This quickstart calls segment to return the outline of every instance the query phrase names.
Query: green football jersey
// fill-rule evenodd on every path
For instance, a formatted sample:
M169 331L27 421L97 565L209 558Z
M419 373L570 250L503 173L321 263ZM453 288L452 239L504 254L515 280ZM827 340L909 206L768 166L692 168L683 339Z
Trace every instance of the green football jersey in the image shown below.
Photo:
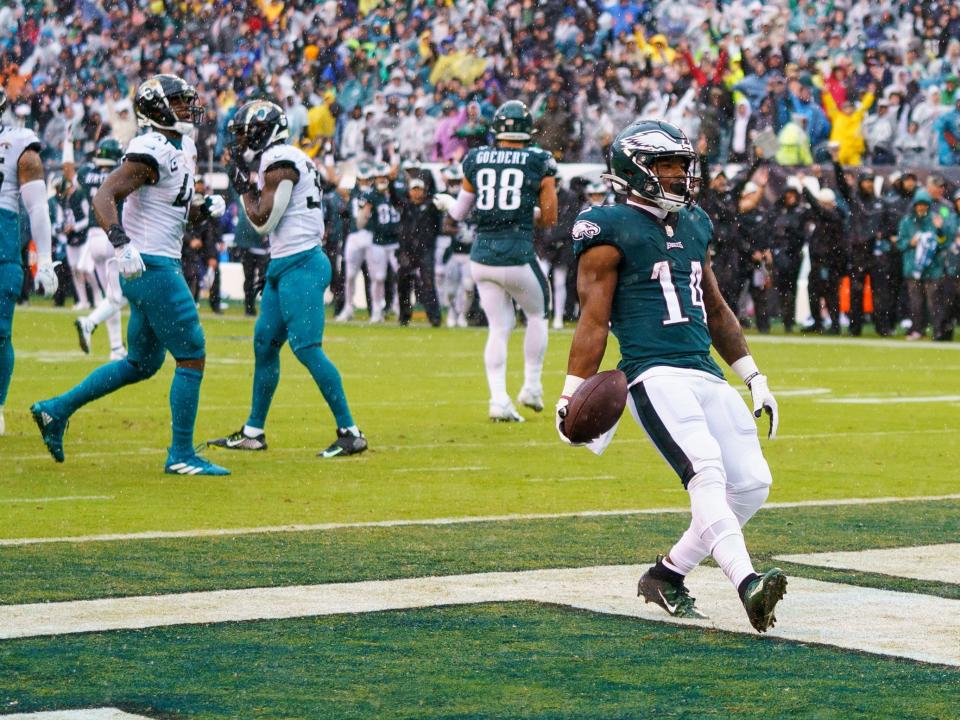
M483 146L470 151L462 161L464 176L473 188L476 196L472 217L477 226L477 237L471 251L471 259L479 263L497 266L522 265L536 260L533 243L534 231L534 208L539 202L541 179L557 174L557 165L550 152L535 147L509 148Z
M370 204L373 191L355 187L351 190L350 199L350 217L349 232L353 233L358 231L357 218L360 212L361 207ZM365 229L372 231L375 218L372 216Z
M90 163L85 163L78 168L76 172L77 183L83 190L91 201L92 201L100 187L114 168L102 168Z
M373 242L377 245L390 245L399 243L401 216L391 190L384 192L374 191L371 196L373 211L370 223L373 234Z
M590 248L600 245L611 245L618 249L622 257L611 312L611 330L619 341L622 357L619 366L631 382L651 367L664 366L700 370L722 378L723 373L710 354L711 338L707 324L701 282L714 227L706 214L700 207L680 210L672 237L666 226L651 215L631 205L619 204L612 206L598 206L582 211L573 227L574 250L578 256Z

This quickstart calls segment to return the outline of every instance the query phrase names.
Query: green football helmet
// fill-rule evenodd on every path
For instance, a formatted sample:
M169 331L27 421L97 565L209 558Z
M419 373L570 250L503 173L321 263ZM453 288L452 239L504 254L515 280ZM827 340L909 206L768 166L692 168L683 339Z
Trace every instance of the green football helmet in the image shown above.
M98 142L93 158L93 163L99 167L114 167L118 165L123 155L123 150L119 140L112 138L105 138Z
M636 196L652 202L665 211L674 212L693 205L701 182L698 156L689 140L677 126L661 120L641 119L633 122L618 134L611 146L609 157L609 172L601 176L612 183L616 192ZM672 177L665 187L653 166L658 160L680 156L685 162L684 174Z
M533 118L528 108L522 101L511 100L502 104L495 112L491 127L496 139L501 140L521 142L529 142L535 132Z

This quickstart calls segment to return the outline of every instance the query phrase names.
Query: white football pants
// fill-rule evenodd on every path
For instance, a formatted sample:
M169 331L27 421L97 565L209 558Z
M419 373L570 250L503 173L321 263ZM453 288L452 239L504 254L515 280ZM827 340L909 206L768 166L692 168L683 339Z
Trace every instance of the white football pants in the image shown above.
M443 293L450 311L458 317L464 316L469 309L475 285L471 271L469 254L453 254L443 267Z
M373 244L368 252L368 268L371 279L371 300L373 307L371 311L371 319L382 319L385 303L385 291L388 266L393 269L395 280L398 274L398 261L397 256L398 244L384 245ZM395 291L393 312L398 312L398 296Z
M362 264L366 260L368 267L368 271L372 276L371 259L371 249L373 245L373 233L363 229L347 234L344 246L345 272L345 309L352 311L354 307L353 303L355 295L357 277L360 273Z
M690 495L692 514L691 525L669 553L669 564L684 576L711 553L735 587L754 571L740 530L766 500L772 480L769 467L761 451L755 421L744 400L725 380L704 372L674 368L658 367L647 371L631 385L628 404L633 417L644 430L655 447L679 475Z
M524 343L524 388L537 393L542 392L541 376L548 337L547 313L549 306L549 285L537 262L512 266L493 266L471 262L470 271L480 297L480 303L488 322L488 336L484 357L492 404L505 405L510 402L506 387L506 366L509 335L516 322L514 300L526 315L526 329Z
M98 286L95 278L92 273L88 271L89 263L84 256L86 252L85 244L77 246L66 246L66 252L67 260L71 271L74 288L80 304L95 305L103 300L103 291ZM88 295L87 289L88 283L93 295Z
M552 276L550 272L551 267L549 263L539 259L540 265L544 275L551 278L551 285L553 289L553 314L554 320L562 322L567 298L567 282L568 268L564 265L556 265L552 267Z
M448 299L445 290L446 279L445 275L446 265L443 260L446 251L452 242L451 235L440 235L436 237L435 258L435 286L438 290L438 299L442 308L448 307Z
M86 247L93 263L95 276L106 296L87 317L96 326L102 323L106 324L111 352L124 348L123 341L121 318L121 309L126 303L126 299L121 294L118 301L108 291L110 279L108 275L108 262L115 257L115 251L109 240L105 231L99 227L91 227L88 231ZM113 278L114 283L119 283L118 278Z

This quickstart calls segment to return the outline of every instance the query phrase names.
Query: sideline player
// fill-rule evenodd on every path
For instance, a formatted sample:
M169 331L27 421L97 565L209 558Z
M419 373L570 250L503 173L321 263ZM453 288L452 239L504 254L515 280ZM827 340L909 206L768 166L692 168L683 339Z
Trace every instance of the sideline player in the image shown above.
M679 617L702 617L683 582L686 575L710 554L738 591L753 627L762 633L775 623L774 607L785 592L786 577L777 567L760 576L754 570L741 529L766 500L772 480L750 413L709 353L711 343L751 391L755 416L765 410L770 416L770 437L775 437L778 420L777 404L749 352L739 322L723 300L708 261L707 248L712 236L712 222L693 202L699 180L696 155L686 136L674 125L654 120L637 120L622 131L611 146L609 179L626 199L615 206L590 208L580 215L572 231L579 260L578 290L582 306L569 357L567 379L557 407L557 428L565 441L563 422L568 401L583 379L595 374L604 355L609 329L618 338L622 355L620 365L630 384L628 406L655 446L679 476L690 497L693 521L683 536L639 581L639 594Z
M251 411L245 426L229 436L210 441L207 445L236 450L266 450L265 422L280 376L280 349L288 339L296 358L308 369L335 417L337 439L318 455L325 458L358 454L367 449L367 441L352 419L339 372L322 350L324 323L324 293L331 280L331 264L321 248L324 230L321 180L311 159L303 151L288 144L289 124L284 111L274 103L258 99L242 106L231 120L231 180L257 233L269 236L270 256L254 338L255 367ZM256 185L251 182L250 171L256 169Z
M373 184L373 168L365 162L358 164L355 187L351 190L349 206L350 227L344 243L344 285L345 299L343 308L335 319L338 323L352 320L354 313L354 298L356 290L356 280L361 272L363 263L367 262L368 274L373 254L372 211L374 191ZM370 313L372 318L372 307Z
M100 324L106 324L110 348L110 360L119 360L127 356L123 341L120 311L125 302L122 296L112 297L108 290L107 264L114 255L114 250L104 229L92 223L87 232L85 250L93 264L95 277L105 297L90 314L76 319L75 324L80 346L84 353L90 354L92 334ZM74 179L92 202L97 192L110 173L119 163L124 154L119 141L113 138L102 139L97 145L92 159L77 168L74 162L73 142L69 137L64 143L64 177Z
M492 123L497 145L473 148L463 160L463 186L455 202L450 195L439 195L439 202L455 221L463 221L472 211L477 227L476 239L471 248L471 271L489 327L484 359L490 392L489 417L496 421L523 422L524 418L517 412L506 390L506 366L509 335L516 322L514 300L526 315L524 384L517 398L521 404L539 412L543 409L541 374L548 337L549 286L534 253L533 231L537 206L540 212L535 222L541 227L553 226L557 220L556 162L548 152L529 145L534 132L532 115L521 101L507 101L496 110Z
M121 165L105 180L93 201L97 218L115 249L115 258L122 289L132 308L128 326L129 357L103 365L75 387L62 395L33 404L31 411L47 447L56 462L64 462L63 437L70 417L81 407L123 387L150 378L161 368L168 350L177 361L169 397L172 420L172 440L165 465L165 473L188 475L229 475L229 471L195 454L193 435L205 362L205 341L194 300L183 277L180 258L184 230L189 217L221 216L225 209L222 197L208 196L193 204L195 148L189 134L204 115L195 89L178 76L163 74L147 79L136 91L135 106L139 124L151 129L131 141ZM123 225L119 224L117 206L124 200Z
M21 260L19 207L21 199L28 214L32 238L38 253L38 268L34 281L36 290L50 297L56 293L58 286L56 264L52 260L51 226L46 185L40 153L42 146L35 133L30 129L0 126L0 436L5 434L4 407L13 372L15 358L12 337L13 314L23 285L23 270ZM0 115L4 112L8 101L5 91L0 86Z

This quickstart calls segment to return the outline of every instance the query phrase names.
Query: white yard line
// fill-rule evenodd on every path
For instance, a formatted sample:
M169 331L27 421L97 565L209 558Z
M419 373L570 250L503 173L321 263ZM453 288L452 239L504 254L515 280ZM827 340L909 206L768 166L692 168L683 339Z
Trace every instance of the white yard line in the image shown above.
M790 337L752 334L747 336L748 344L797 345L838 346L861 347L908 350L908 351L960 351L960 342L907 342L895 339L871 339L843 337Z
M643 603L636 598L636 581L644 568L634 565L477 574L307 586L275 587L6 606L0 606L0 638L7 639L178 625L281 619L481 603L523 601L564 605L590 611L757 635L750 627L737 594L719 569L700 567L687 580L708 620L674 620L655 605ZM777 609L778 623L768 636L942 664L960 665L960 601L790 577L787 595Z
M914 547L806 554L783 555L776 558L787 562L831 568L844 569L924 580L929 580L960 585L960 543L952 543Z
M31 498L0 498L0 504L17 504L21 503L26 504L44 503L74 501L104 501L114 500L116 496L96 495L91 495L87 496L62 496Z
M583 475L579 476L538 477L528 478L522 478L522 482L532 482L536 483L543 482L558 482L581 481L596 481L615 480L618 476L610 475Z
M402 467L393 469L393 473L425 473L448 472L469 472L486 471L490 469L488 466L459 466L449 467L432 466L428 467L418 467L406 468Z
M814 402L826 404L882 405L889 404L941 403L951 403L960 401L960 395L929 395L927 396L877 396L873 397L855 396L818 399Z
M22 713L1 716L6 720L151 720L146 716L130 714L114 708L84 708L86 709L44 712Z
M917 430L860 431L796 434L778 434L778 441L798 441L863 437L876 437L939 434L954 434L960 431L960 427L955 428L936 428ZM560 447L560 440L529 440L513 441L496 438L483 442L456 442L457 448L517 448ZM106 452L70 452L68 447L67 460L104 457L121 457L164 453L162 448L148 448L142 447L136 450L122 450ZM434 450L442 446L435 442L431 443L392 445L375 445L374 450L388 452L426 450ZM13 461L50 460L49 454L39 452L34 454L13 456L3 459ZM309 449L299 448L285 448L272 446L268 453L275 454L301 454L308 453ZM625 437L614 440L616 445L650 444L646 438L635 438ZM102 441L91 441L83 440L82 445L103 445ZM68 445L72 442L68 437L66 441ZM209 410L214 408L203 406ZM228 409L236 409L232 405Z
M56 543L77 543L182 538L214 537L274 533L290 533L385 527L438 526L493 522L514 522L521 521L665 514L684 514L690 512L688 507L609 510L592 510L561 513L521 514L415 519L404 519L343 523L298 524L237 528L218 528L89 535L53 537L15 538L0 539L0 546L17 546ZM832 499L769 503L763 509L846 506L960 499L960 493L950 495Z

